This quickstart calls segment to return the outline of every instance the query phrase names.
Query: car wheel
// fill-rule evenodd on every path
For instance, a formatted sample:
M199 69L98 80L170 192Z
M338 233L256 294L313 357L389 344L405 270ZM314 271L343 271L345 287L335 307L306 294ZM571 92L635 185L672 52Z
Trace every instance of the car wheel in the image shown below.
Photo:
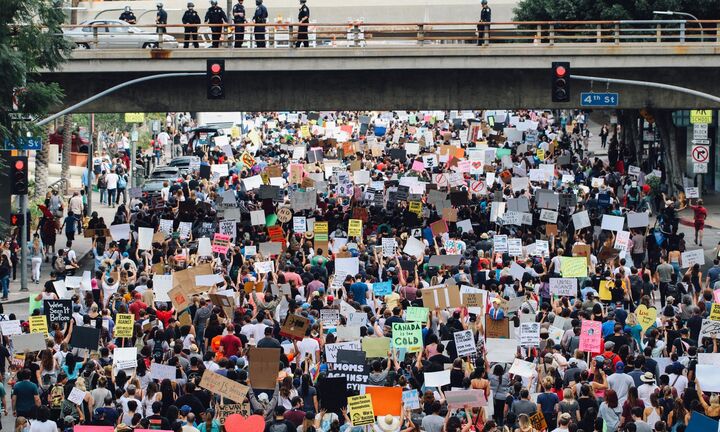
M158 47L158 44L156 43L145 43L143 46L143 48L148 49L154 49Z
M75 48L84 50L86 49L90 49L90 48L89 44L85 43L77 43Z

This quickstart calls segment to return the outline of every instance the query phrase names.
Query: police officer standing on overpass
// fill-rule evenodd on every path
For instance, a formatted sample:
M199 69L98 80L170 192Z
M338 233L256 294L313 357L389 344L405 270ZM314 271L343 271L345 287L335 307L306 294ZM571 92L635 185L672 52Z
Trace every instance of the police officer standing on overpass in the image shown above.
M120 15L119 19L126 22L130 24L136 24L136 17L132 11L131 7L129 6L125 6L123 13Z
M298 28L297 40L295 46L297 49L302 45L309 48L308 35L308 25L302 26L301 24ZM307 0L300 0L301 7L299 11L298 20L299 23L309 23L310 17L310 11L306 4Z
M206 13L204 22L212 24L223 24L228 22L228 19L223 9L218 6L217 0L211 0L211 6ZM219 48L223 27L221 26L211 26L212 48Z
M187 25L190 24L200 24L201 20L198 14L194 9L194 3L190 2L187 5L187 9L184 14L182 18L182 23ZM188 48L191 39L194 41L193 44L195 48L199 48L198 39L198 27L193 27L189 26L184 28L184 48Z
M232 12L233 14L233 22L236 24L242 24L246 23L245 9L243 4L244 0L238 0L238 3L234 5ZM235 27L234 48L241 48L244 42L245 27L241 25L236 25Z
M157 3L157 8L158 10L156 16L156 22L159 26L157 28L157 33L167 33L167 29L165 26L167 23L167 13L164 9L162 3Z
M492 13L487 0L481 0L482 8L480 18L480 23L491 23L491 13ZM488 44L490 40L486 39L486 34L489 30L491 25L487 24L480 24L477 26L478 32L478 45Z
M268 12L266 8L263 4L263 0L256 0L256 9L253 17L253 21L257 24L266 24L268 16ZM266 27L262 25L255 25L255 37L256 47L261 48L266 47Z

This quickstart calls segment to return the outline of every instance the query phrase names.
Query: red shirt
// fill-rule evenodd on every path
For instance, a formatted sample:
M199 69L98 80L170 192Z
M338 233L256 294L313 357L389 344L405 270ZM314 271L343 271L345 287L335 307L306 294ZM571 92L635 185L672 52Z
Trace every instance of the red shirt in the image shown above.
M167 311L156 310L156 314L157 318L162 322L165 328L167 328L169 319L171 318L173 314L173 310Z
M140 316L140 314L139 316L140 311L145 309L149 306L140 300L135 300L129 307L129 312L134 314L135 320L139 320Z
M229 334L224 336L220 339L220 344L223 348L223 353L225 357L229 357L237 354L242 346L242 341L238 337L233 334Z
M690 208L694 211L694 220L697 221L704 221L707 217L707 209L702 206L692 206L691 204Z

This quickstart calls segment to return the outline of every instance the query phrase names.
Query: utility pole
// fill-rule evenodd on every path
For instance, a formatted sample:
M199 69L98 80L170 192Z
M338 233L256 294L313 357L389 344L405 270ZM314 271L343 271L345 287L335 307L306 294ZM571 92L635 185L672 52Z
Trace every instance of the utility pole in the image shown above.
M20 291L24 292L28 291L27 280L27 254L28 232L28 224L31 221L27 219L28 201L28 194L22 194L19 196L20 204L20 211L22 216L23 222L21 229L20 238L20 252L21 280L21 286ZM28 150L23 150L19 152L21 156L28 156ZM48 145L50 143L44 143L44 145Z
M90 116L89 141L87 168L88 171L87 176L88 182L87 195L88 217L92 212L92 203L93 183L92 179L94 174L93 168L94 150L94 112Z

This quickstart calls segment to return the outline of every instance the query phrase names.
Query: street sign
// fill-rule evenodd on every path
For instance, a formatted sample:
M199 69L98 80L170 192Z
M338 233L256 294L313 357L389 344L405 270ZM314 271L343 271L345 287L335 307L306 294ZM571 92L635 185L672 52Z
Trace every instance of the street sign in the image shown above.
M143 123L145 119L145 117L144 113L125 113L124 120L125 118L125 123Z
M702 140L708 139L708 124L694 124L693 127L693 139L697 140L704 139Z
M694 125L697 124L708 124L712 123L712 110L690 110L690 123Z
M694 144L701 145L710 145L710 140L708 139L694 139L690 141Z
M709 150L709 146L696 144L692 146L691 155L694 163L707 163L709 159L710 152Z
M708 171L708 164L706 163L693 163L693 172L696 174L706 174Z
M581 94L581 106L588 106L592 107L601 106L618 106L619 102L619 93L598 93L586 92Z
M12 143L7 137L4 142L4 150L42 150L42 139L34 137L18 137L16 143Z

